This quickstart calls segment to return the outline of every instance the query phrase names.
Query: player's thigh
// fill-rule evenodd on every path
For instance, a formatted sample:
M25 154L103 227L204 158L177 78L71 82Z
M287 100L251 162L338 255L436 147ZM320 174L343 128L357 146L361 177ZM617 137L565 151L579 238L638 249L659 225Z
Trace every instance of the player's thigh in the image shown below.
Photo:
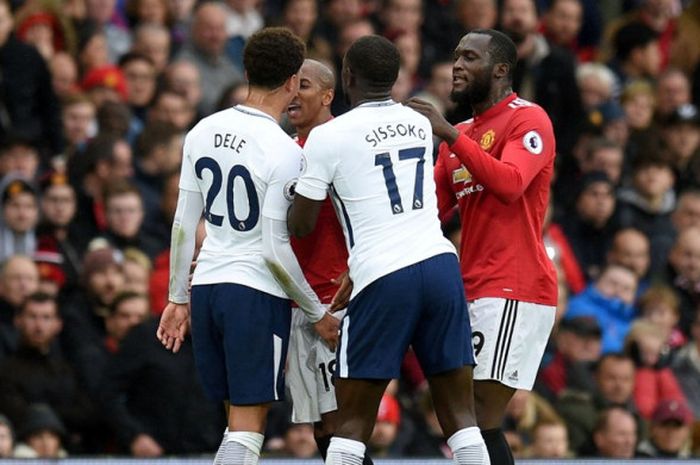
M415 264L391 273L376 280L370 284L351 300L346 314L341 323L340 343L337 352L337 361L336 376L345 379L379 379L386 380L399 377L402 360L409 345L420 314L420 268Z
M245 286L234 284L218 284L212 300L215 307L215 319L222 334L229 386L229 398L232 405L254 405L284 399L284 368L288 347L291 317L290 301Z
M333 374L336 366L336 355L318 335L300 309L294 309L293 314L286 374L287 383L293 406L292 421L296 423L313 423L321 421L321 415L336 410L337 406L335 395ZM342 317L343 312L333 316Z
M482 298L469 303L469 311L473 333L473 339L477 365L474 371L474 381L495 381L514 389L531 390L554 322L555 307L501 298Z
M413 348L426 375L429 376L461 368L465 366L473 366L475 362L473 354L469 316L458 261L454 254L442 254L422 262L422 308L412 341Z
M229 393L226 363L222 334L214 318L214 308L211 297L215 285L197 285L192 287L191 296L191 328L194 358L198 373L206 395L213 401L223 401L229 399Z

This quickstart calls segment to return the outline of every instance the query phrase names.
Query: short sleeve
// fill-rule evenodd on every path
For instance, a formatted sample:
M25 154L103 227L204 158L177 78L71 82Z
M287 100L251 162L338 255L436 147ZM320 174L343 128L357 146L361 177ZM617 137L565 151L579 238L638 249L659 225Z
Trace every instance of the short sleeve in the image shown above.
M196 192L199 192L200 190L195 173L191 150L192 143L191 142L192 137L191 133L186 136L183 148L183 152L179 185L179 189Z
M274 164L268 164L267 187L263 203L262 215L267 218L275 220L286 221L288 209L293 199L298 178L301 170L302 160L301 149L290 140L289 147L285 146L284 150L278 151L279 155L275 157Z
M304 149L304 166L295 191L301 195L312 200L320 201L325 199L327 195L328 187L333 181L335 172L336 158L330 147L336 144L327 143L324 139L324 132L315 129L311 131L310 135L305 144Z

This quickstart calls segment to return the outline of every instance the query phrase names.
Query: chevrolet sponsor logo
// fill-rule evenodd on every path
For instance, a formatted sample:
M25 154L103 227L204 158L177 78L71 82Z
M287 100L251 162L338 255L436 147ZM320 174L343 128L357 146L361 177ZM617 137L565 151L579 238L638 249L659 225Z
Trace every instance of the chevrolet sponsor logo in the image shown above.
M463 166L453 171L452 175L453 183L456 184L461 182L465 183L471 181L472 177L470 172Z

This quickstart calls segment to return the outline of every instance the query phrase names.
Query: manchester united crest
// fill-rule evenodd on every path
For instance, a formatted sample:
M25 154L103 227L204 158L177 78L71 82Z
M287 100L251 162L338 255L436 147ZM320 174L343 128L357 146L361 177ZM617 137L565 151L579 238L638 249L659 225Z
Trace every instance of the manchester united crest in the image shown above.
M492 128L482 135L480 142L480 145L483 150L488 150L493 146L495 139L495 132Z

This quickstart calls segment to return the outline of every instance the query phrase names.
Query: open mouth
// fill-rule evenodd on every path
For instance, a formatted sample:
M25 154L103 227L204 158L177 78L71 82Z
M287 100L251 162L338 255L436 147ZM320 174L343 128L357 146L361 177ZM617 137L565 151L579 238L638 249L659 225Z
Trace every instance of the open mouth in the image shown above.
M301 113L301 105L298 103L292 102L287 108L287 113L289 118L292 118L299 117Z

